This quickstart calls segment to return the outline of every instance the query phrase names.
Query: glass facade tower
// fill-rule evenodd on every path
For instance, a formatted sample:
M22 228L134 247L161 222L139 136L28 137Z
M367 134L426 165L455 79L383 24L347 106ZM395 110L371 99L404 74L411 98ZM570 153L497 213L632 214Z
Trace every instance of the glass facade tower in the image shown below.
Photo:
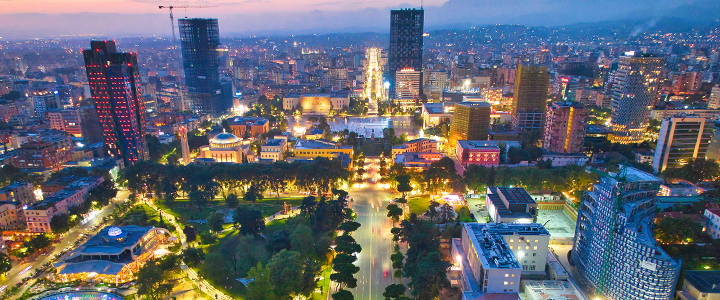
M386 77L390 82L390 88L389 95L394 98L396 94L396 73L402 70L410 70L420 72L420 82L423 83L422 76L423 30L424 22L424 9L402 9L400 10L391 10L390 37L390 42L388 62L388 73ZM423 95L422 85L419 86L419 95Z

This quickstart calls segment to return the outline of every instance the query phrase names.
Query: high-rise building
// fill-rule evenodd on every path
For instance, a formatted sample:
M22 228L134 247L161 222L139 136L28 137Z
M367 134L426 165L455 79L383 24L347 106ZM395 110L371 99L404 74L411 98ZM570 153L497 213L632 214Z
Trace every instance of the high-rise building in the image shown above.
M586 120L589 111L583 107L583 105L577 102L556 102L548 105L543 140L543 148L549 152L558 153L577 153L582 151L585 132Z
M232 105L232 94L220 81L219 64L219 55L218 46L220 45L218 19L185 18L178 20L186 84L192 110L198 113L219 114L229 109Z
M514 89L514 94L515 100L513 106L513 118L516 128L522 131L526 130L533 131L542 131L547 103L549 82L550 76L545 66L528 66L518 65L516 69Z
M630 53L621 57L616 72L615 84L613 85L612 110L610 123L613 133L610 137L611 142L626 143L637 143L643 141L643 136L648 125L650 113L658 94L661 70L664 64L664 59L659 57Z
M79 109L66 109L62 110L56 109L55 110L51 110L46 113L47 118L50 122L50 128L65 131L78 138L83 136L82 133L82 124L81 117Z
M574 243L570 258L582 276L607 299L625 299L629 300L654 299L673 299L676 282L680 273L680 263L668 255L657 243L653 235L652 227L656 208L656 195L662 180L655 176L630 167L624 167L617 173L603 174L599 183L594 185L592 191L585 193L578 216Z
M187 129L184 125L179 128L179 133L181 141L181 145L182 159L183 165L188 165L190 162L190 154L187 135Z
M680 167L688 163L690 159L699 158L704 158L711 140L713 123L704 118L694 115L678 115L663 119L660 130L653 162L653 167L656 172L662 172L668 168Z
M716 86L712 88L710 97L708 103L707 108L710 109L719 109L720 107L720 85L716 85Z
M486 102L462 102L455 105L455 109L452 116L451 120L448 143L448 148L455 149L458 140L488 140L488 131L490 123L491 108L491 104Z
M390 82L390 89L389 94L392 98L396 96L396 73L404 69L410 69L420 73L420 78L419 82L422 82L422 63L423 41L424 9L402 9L400 10L391 10L390 33L390 42L388 62L388 73L386 77ZM422 86L419 87L419 95L423 95Z
M405 103L414 103L417 98L418 100L421 86L420 77L421 79L421 72L409 68L397 71L395 80L396 86L395 93L395 99Z
M91 48L83 51L89 85L92 97L102 131L105 148L110 157L123 158L125 165L148 158L148 149L145 140L145 110L142 96L138 62L136 53L118 53L114 41L91 41Z

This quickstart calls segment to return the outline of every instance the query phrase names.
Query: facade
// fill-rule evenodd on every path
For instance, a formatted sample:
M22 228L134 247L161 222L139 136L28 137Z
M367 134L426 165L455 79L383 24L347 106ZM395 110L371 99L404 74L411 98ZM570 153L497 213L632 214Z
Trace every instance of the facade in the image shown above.
M432 140L425 138L419 138L406 142L401 145L393 146L392 151L392 156L393 160L399 155L408 152L438 152L438 141Z
M583 166L588 162L590 158L586 155L581 152L577 153L570 153L566 154L560 153L561 154L552 153L544 154L539 158L544 161L551 160L551 167L564 167L570 165L576 165Z
M421 73L419 70L415 70L411 68L405 68L395 72L395 92L394 99L403 103L414 104L416 99L419 99L421 87Z
M101 128L105 147L109 156L123 159L125 165L129 165L139 160L146 160L149 156L147 147L144 137L146 131L145 112L137 57L136 53L117 53L115 41L91 41L91 48L83 52L90 90Z
M720 209L715 208L713 209L705 209L704 216L708 218L709 222L707 228L707 234L711 236L714 239L720 239Z
M423 170L428 169L432 163L440 160L444 156L440 153L434 152L405 152L405 153L397 155L394 160L395 163L402 164L407 168L413 168Z
M223 163L242 163L251 159L250 150L250 145L244 145L241 139L230 133L222 132L209 140L209 145L201 147L200 150L199 158L214 159L214 162Z
M486 193L486 200L485 204L491 219L497 223L533 223L537 221L538 208L537 204L524 188L514 187L488 187Z
M689 116L679 115L673 117L667 118L662 121L654 157L653 162L653 169L657 172L663 172L665 169L679 167L686 164L692 159L705 157L712 135L712 130L713 124L706 119L691 115Z
M555 153L578 153L582 152L585 132L586 119L588 115L589 111L583 107L580 103L574 102L556 102L548 105L543 139L543 148L547 151Z
M300 158L313 158L317 157L334 158L338 158L338 156L343 154L352 157L353 155L353 146L342 146L338 143L321 139L317 139L315 140L298 140L294 146L293 149L294 156Z
M76 109L65 109L63 110L53 110L47 111L46 116L50 123L50 128L67 132L76 137L82 137L82 123L81 118L80 111Z
M163 228L131 226L120 227L105 227L96 235L88 239L85 243L68 254L63 261L53 264L57 271L50 279L57 282L85 281L88 277L93 276L98 280L105 282L120 284L135 280L137 271L149 260L156 257L155 251L170 237L170 232Z
M712 88L707 107L709 109L720 109L720 85L716 85L716 86Z
M26 209L24 209L24 216L26 221L27 231L38 233L45 233L53 231L50 225L51 219L57 215L69 212L70 207L79 205L83 203L92 189L98 186L104 181L103 177L87 177L75 181L68 186L52 195L47 197L42 201L34 203Z
M676 299L683 300L716 300L720 299L720 275L720 271L695 271L687 270L684 275L684 282L682 290L677 292Z
M32 101L35 111L36 116L40 118L44 118L47 111L54 109L62 108L58 94L50 91L39 91L33 92L28 96L32 98Z
M350 93L346 91L341 91L334 93L306 94L300 94L292 93L283 97L283 109L288 110L292 110L300 106L304 115L328 115L331 110L341 110L348 107L350 102Z
M390 43L388 57L388 73L386 77L390 82L390 88L389 95L393 98L396 94L397 83L396 80L397 76L396 73L404 69L409 69L420 73L419 82L423 82L422 77L423 28L424 24L424 9L401 9L399 10L391 10L390 29ZM419 86L419 95L423 95L422 85Z
M423 117L423 128L425 128L439 125L440 123L445 122L450 123L454 110L453 106L448 106L444 103L423 103L421 112Z
M259 159L268 159L273 161L284 160L284 155L287 148L287 139L268 139L261 147L260 155Z
M50 142L38 141L33 141L23 144L17 151L17 158L15 161L18 167L24 169L48 169L53 171L57 171L63 168L63 164L71 159L71 148L62 149Z
M495 144L489 144L485 141L480 141L458 140L455 149L455 154L461 165L466 167L469 165L480 165L484 167L498 167L500 163L500 148Z
M651 109L655 103L659 89L661 70L664 64L663 58L646 55L638 55L621 56L616 73L615 83L613 87L612 110L610 123L613 133L610 138L611 142L628 143L635 143L642 142L644 134L648 124Z
M688 182L681 181L674 183L665 183L661 184L657 196L676 197L691 197L698 196L706 190Z
M488 140L488 133L492 108L490 103L484 102L463 102L455 105L455 110L452 117L449 134L448 143L448 148L454 148L459 140Z
M30 204L36 200L33 187L33 184L29 182L14 182L0 190L0 201L5 201L18 202L24 204Z
M578 216L574 243L570 259L587 282L597 289L598 293L609 299L673 299L677 279L680 273L680 263L668 255L656 242L652 232L652 226L656 209L656 196L662 179L630 167L622 167L618 173L602 174L600 182L594 185L592 191L586 192Z
M231 91L227 91L220 80L218 46L220 45L218 19L185 18L178 21L185 79L192 110L197 113L219 114L229 109L232 105L232 98Z
M25 226L25 221L21 202L0 201L0 230L12 230L19 229Z
M720 109L715 109L681 108L666 108L664 109L653 109L650 114L651 119L661 121L666 118L674 116L680 114L691 115L695 115L703 118L710 119L716 119L720 118Z
M546 67L542 66L528 66L518 65L516 71L514 89L513 117L516 128L521 131L525 130L542 131L547 103L550 76Z
M269 120L264 118L256 117L243 117L237 116L232 118L227 119L229 127L230 127L231 133L237 137L245 137L247 133L251 137L256 137L261 134L265 133L269 131Z

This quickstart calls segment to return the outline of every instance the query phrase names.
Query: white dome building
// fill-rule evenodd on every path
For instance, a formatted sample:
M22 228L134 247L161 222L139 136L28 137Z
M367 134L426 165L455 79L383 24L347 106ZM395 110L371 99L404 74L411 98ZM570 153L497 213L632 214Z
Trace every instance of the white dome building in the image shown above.
M248 159L248 155L250 151L250 145L243 145L243 140L228 132L224 132L215 136L209 140L209 145L201 147L199 157L206 160L204 161L228 163L243 163L243 158Z

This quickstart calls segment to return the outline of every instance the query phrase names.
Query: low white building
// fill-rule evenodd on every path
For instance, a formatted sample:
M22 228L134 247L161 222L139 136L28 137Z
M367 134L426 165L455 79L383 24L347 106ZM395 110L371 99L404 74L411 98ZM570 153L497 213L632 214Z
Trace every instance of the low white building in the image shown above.
M268 139L265 144L261 146L260 159L269 159L273 161L284 160L284 154L287 149L287 141L284 139Z
M576 165L583 166L588 162L589 158L587 155L581 153L569 154L553 153L551 154L546 154L542 155L540 159L544 161L551 160L552 164L552 167L564 167L570 165Z

